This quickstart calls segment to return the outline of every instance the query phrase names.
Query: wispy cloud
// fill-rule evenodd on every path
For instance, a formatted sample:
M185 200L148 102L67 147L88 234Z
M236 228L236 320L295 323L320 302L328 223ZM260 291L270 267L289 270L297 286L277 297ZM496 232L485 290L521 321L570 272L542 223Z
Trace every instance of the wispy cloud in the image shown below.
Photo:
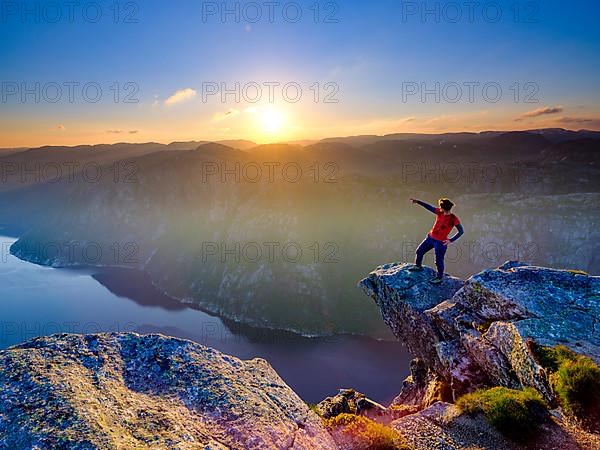
M215 122L219 122L228 119L232 118L240 114L240 111L236 109L232 108L231 107L228 111L224 112L219 112L214 115L212 119Z
M166 106L172 106L176 104L185 102L191 100L196 97L197 93L194 89L190 88L179 90L177 91L169 97L164 102Z
M584 126L592 128L600 128L600 118L584 117L574 117L565 116L556 120L561 123L566 125L577 126L577 125Z
M109 134L136 134L140 131L138 130L131 130L127 131L123 130L107 130L106 133Z
M66 127L62 124L58 124L60 125L57 125L55 129L62 132L66 131Z
M520 121L527 118L532 118L547 115L557 114L563 112L564 108L561 106L557 106L553 107L544 107L529 111L523 114L514 121Z

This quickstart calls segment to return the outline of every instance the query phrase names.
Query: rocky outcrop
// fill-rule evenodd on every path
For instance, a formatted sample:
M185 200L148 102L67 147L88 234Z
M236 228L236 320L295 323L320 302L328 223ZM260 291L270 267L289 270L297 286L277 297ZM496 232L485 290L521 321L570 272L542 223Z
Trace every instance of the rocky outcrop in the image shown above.
M106 448L199 449L334 449L336 445L318 418L296 394L288 387L266 361L259 359L243 361L192 342L156 335L142 336L134 334L104 334L100 335L61 335L36 339L0 352L0 449L43 448L95 449Z
M444 400L445 385L449 389L451 399L482 386L534 387L550 402L553 398L546 372L538 363L531 347L532 342L543 346L564 345L579 353L587 355L600 363L600 278L577 271L558 270L532 266L516 262L509 262L495 270L486 270L463 281L448 276L439 288L427 282L434 270L427 268L422 272L409 272L410 264L389 264L378 268L360 282L360 286L378 305L385 321L395 334L421 362L411 368L411 376L405 382L397 403L418 403L427 407L437 397L431 392L439 392L439 399Z
M316 410L321 417L328 419L343 414L350 414L368 417L368 418L382 422L390 421L401 416L399 414L394 418L393 411L389 410L382 405L368 398L363 394L358 392L353 389L340 389L339 393L332 397L328 397L316 405Z

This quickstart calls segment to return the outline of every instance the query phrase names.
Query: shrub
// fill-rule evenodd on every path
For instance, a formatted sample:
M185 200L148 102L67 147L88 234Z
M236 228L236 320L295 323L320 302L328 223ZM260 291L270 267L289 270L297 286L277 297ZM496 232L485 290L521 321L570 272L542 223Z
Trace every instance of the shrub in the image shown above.
M502 433L513 440L522 441L530 438L537 434L540 425L547 419L547 407L540 395L536 390L529 388L522 390L514 390L502 387L495 387L490 389L480 390L457 399L457 405L464 413L472 415L482 412L487 420Z
M556 372L564 362L575 361L578 355L574 352L566 347L561 345L550 347L539 346L534 342L532 342L532 350L539 364L550 372Z
M405 450L410 450L403 438L400 434L390 427L375 422L365 417L344 413L329 419L325 421L326 426L331 429L336 440L343 440L345 444L344 448L376 450L390 450L394 449Z
M532 349L538 361L550 374L550 381L553 389L558 398L560 404L567 413L581 420L587 424L596 424L600 419L600 368L589 358L579 355L564 346L544 347L533 344Z
M566 360L561 363L557 371L551 375L551 380L552 386L558 397L561 404L567 413L589 422L593 422L600 418L600 368L589 358L583 356L579 356L574 360Z

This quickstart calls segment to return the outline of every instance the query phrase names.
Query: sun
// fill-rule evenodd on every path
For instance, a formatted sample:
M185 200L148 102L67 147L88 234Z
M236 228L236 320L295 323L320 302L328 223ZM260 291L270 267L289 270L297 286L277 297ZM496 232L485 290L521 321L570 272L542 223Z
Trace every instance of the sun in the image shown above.
M264 134L271 136L280 135L284 127L286 119L284 114L280 110L274 109L268 109L262 113L261 118L261 127Z

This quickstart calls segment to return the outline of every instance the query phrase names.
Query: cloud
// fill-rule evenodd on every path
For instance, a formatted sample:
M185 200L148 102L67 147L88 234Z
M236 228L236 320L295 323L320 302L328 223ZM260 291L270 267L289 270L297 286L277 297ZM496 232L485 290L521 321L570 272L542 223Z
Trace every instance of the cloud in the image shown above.
M66 131L66 127L64 125L60 124L58 125L57 125L55 129L62 132Z
M131 130L127 131L121 130L107 130L106 133L109 134L121 134L125 133L130 134L136 134L140 131L138 130Z
M574 117L565 116L556 120L559 122L566 125L576 125L587 126L593 128L600 128L600 118L584 117Z
M399 123L406 123L415 121L417 119L414 117L405 117L407 118L400 119Z
M564 123L587 123L597 121L598 119L587 118L583 117L570 117L566 116L568 117L562 117L557 120Z
M219 122L236 116L240 114L240 111L233 108L230 108L228 111L224 112L219 112L214 115L212 119L215 122Z
M184 89L177 91L169 97L164 102L166 106L172 106L176 104L188 101L194 98L197 94L196 90L189 88Z
M520 121L526 118L532 118L547 115L555 114L563 112L563 106L557 106L555 107L544 107L529 111L521 115L519 118L515 119L515 121Z

